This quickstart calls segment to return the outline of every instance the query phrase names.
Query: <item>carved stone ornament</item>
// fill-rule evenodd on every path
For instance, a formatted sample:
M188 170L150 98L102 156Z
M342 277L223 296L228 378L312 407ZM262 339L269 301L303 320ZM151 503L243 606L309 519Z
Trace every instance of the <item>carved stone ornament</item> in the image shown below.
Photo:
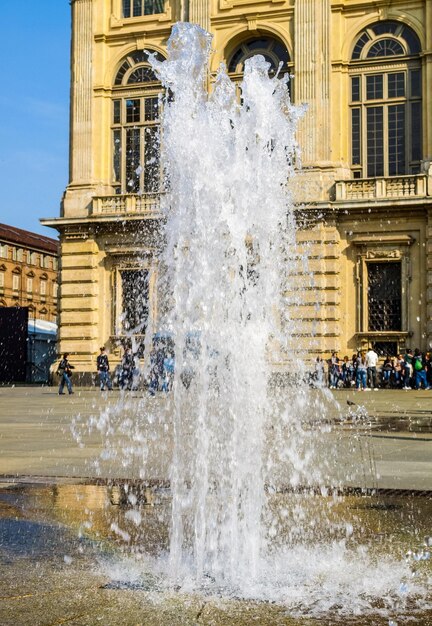
M88 239L89 235L88 231L84 230L66 230L64 234L64 238L68 240L84 240Z
M368 250L366 256L369 259L399 259L403 256L400 250L383 250Z

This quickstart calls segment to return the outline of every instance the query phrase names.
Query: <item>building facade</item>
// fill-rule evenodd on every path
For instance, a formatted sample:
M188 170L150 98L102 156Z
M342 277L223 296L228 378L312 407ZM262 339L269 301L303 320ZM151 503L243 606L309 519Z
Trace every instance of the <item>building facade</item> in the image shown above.
M426 0L195 0L72 0L70 180L64 195L60 217L42 221L60 232L61 250L60 350L74 354L74 361L82 372L92 372L99 346L104 345L118 358L125 340L132 336L139 341L150 318L157 327L158 233L162 218L159 208L159 168L157 147L160 86L149 65L146 49L164 59L172 25L179 20L197 23L214 34L211 72L224 60L232 78L241 80L245 59L256 53L263 54L275 70L282 62L282 70L294 75L290 83L293 102L308 105L298 133L303 168L293 188L300 215L299 243L307 250L314 288L306 292L295 312L301 319L301 338L311 356L328 356L333 349L348 354L372 344L383 353L395 353L407 347L429 348L432 344L432 3ZM281 352L274 367L283 369L288 359Z
M59 244L57 240L0 223L0 307L24 307L28 308L29 319L57 322L58 274L58 258Z

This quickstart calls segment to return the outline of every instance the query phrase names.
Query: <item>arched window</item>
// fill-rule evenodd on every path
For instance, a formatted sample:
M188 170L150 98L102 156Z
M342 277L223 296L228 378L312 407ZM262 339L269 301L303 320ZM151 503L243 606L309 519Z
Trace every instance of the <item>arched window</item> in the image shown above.
M282 43L272 38L264 37L260 37L243 42L233 53L228 62L228 72L234 78L239 77L243 74L245 61L252 56L259 54L263 56L271 64L270 74L275 74L281 64L281 73L287 72L289 64L289 55L287 50Z
M117 193L154 193L160 191L159 136L159 119L161 86L148 61L148 55L143 51L134 51L123 60L116 74L114 81L111 119L112 127L112 183ZM163 60L162 56L156 52L157 60Z
M354 178L369 177L392 176L419 173L422 154L422 125L420 45L417 35L407 26L401 23L392 21L383 21L367 27L356 40L353 50L350 66L351 154L351 166Z

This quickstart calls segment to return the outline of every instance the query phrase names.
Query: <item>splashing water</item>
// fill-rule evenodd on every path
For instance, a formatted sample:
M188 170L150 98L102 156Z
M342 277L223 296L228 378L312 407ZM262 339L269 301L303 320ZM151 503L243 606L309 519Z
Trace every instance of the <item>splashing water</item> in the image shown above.
M305 433L298 420L293 420L305 398L301 384L285 398L293 405L282 412L277 428L282 444L269 451L265 437L274 416L269 390L272 363L281 343L291 355L293 373L302 374L301 360L294 364L297 351L293 350L295 322L289 318L287 276L295 274L299 259L295 236L296 230L289 185L297 155L295 128L302 111L289 102L288 76L269 77L270 64L259 54L245 62L243 83L238 87L229 78L221 65L210 91L208 87L208 62L212 37L195 25L177 23L168 45L168 61L151 61L163 84L174 96L165 106L162 123L163 157L169 181L165 289L174 305L167 311L163 324L175 337L177 371L174 386L174 454L171 479L173 498L173 523L171 545L171 573L178 577L186 558L192 577L201 582L206 577L221 587L242 588L246 582L251 585L262 576L263 559L268 552L268 525L262 524L267 513L265 487L269 469L282 459L293 469L290 479L293 485L319 484L319 471L314 464L312 445L306 453Z
M284 604L292 615L321 614L357 615L378 610L396 612L410 594L424 599L426 593L420 581L413 582L411 565L377 550L375 555L355 539L354 523L341 523L335 512L339 499L324 487L349 482L358 486L365 464L342 464L342 458L350 457L345 439L340 457L322 408L335 400L325 388L311 393L305 381L305 362L298 343L297 315L291 315L312 285L306 257L296 243L296 225L289 184L298 160L295 129L302 110L290 104L288 77L269 76L269 64L260 55L247 60L241 85L233 84L222 66L210 86L208 67L212 36L195 25L177 23L168 42L168 61L150 61L167 90L162 120L162 160L167 175L165 249L160 263L159 308L160 331L173 337L176 364L173 389L162 412L128 398L90 421L90 430L100 431L107 443L106 459L130 470L138 464L137 477L144 480L160 469L160 459L172 456L170 482L172 501L169 556L146 557L146 563L162 588L201 591ZM142 560L123 562L121 573L109 568L110 576L140 580L143 574ZM272 375L279 362L284 362L288 373L285 387L276 385ZM127 519L140 526L139 508L128 513ZM80 441L80 419L74 426ZM280 493L304 488L306 493ZM174 445L171 450L171 413ZM121 538L124 529L112 528ZM324 497L313 497L318 489Z

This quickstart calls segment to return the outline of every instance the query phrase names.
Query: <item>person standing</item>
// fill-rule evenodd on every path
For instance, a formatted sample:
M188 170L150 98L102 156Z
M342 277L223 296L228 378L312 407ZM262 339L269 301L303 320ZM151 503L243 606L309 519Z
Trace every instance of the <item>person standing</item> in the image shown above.
M120 383L121 390L122 389L132 390L133 378L135 366L135 361L134 356L130 347L125 350L122 360L121 364Z
M371 346L366 355L367 381L370 387L375 390L378 390L377 375L377 371L378 355Z
M172 389L174 373L175 365L174 358L172 354L168 352L165 358L163 363L164 371L162 386L162 391L167 392Z
M107 355L104 347L100 347L100 353L97 358L97 368L99 376L100 384L100 388L102 392L106 387L110 392L112 389L112 384L109 372L110 369L108 355Z
M336 351L333 351L331 357L328 362L329 380L329 389L335 389L337 388L340 375L339 359Z
M74 366L70 364L68 358L69 354L64 352L63 357L58 366L57 373L61 378L59 386L58 395L64 395L64 386L66 385L69 395L74 394L71 380L72 372Z
M356 371L356 388L357 390L361 389L365 391L369 390L367 387L367 374L366 376L367 371L366 360L364 351L361 351L357 358Z
M322 358L318 356L316 359L314 366L314 381L316 386L318 387L322 387L324 386L325 374L325 366L324 362Z
M413 353L411 349L407 349L404 359L403 372L403 390L411 390L411 380L413 373Z
M427 383L426 374L426 363L423 355L420 350L416 348L414 352L413 363L414 372L415 378L415 389L417 390L421 388L427 389L429 388Z

